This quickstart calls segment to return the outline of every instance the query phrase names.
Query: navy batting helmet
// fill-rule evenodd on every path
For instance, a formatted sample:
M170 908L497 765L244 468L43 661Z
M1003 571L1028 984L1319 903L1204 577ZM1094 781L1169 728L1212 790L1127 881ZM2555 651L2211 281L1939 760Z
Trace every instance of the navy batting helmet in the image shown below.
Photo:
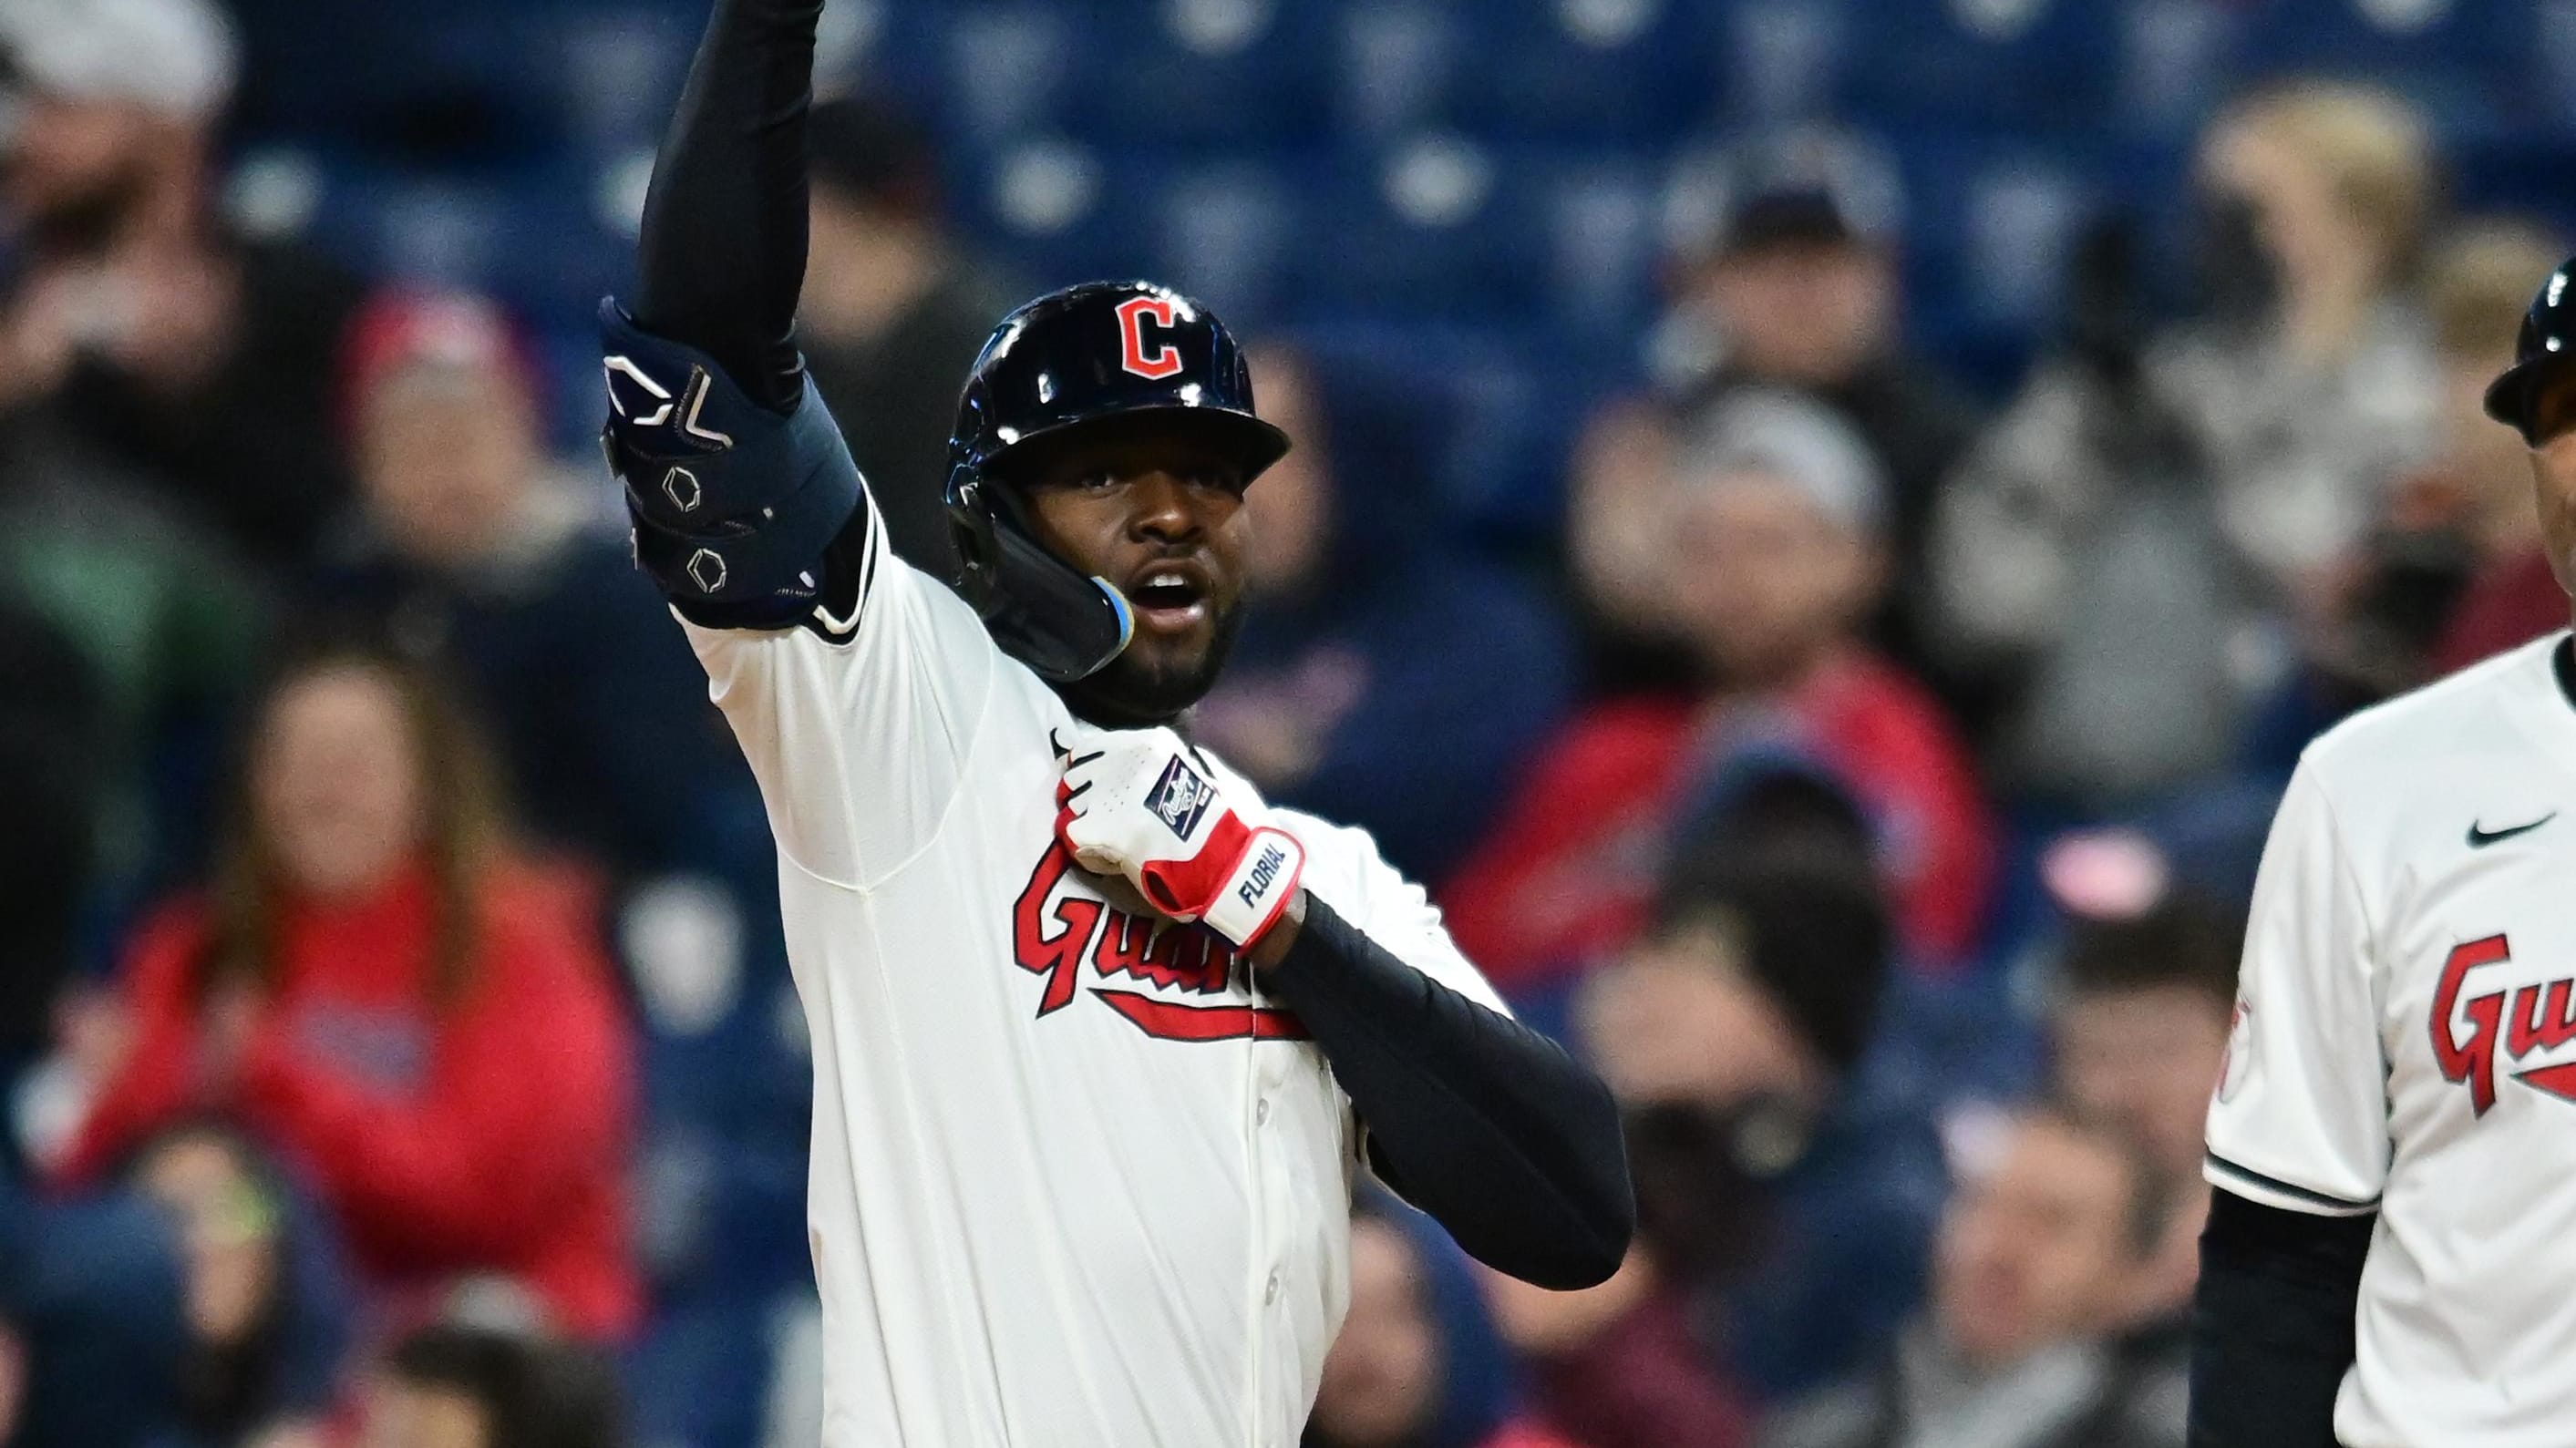
M2517 428L2527 441L2536 445L2534 408L2540 383L2563 372L2570 362L2576 362L2576 258L2571 258L2550 275L2536 294L2518 332L2515 361L2490 386L2485 396L2485 409L2491 417Z
M1235 338L1204 305L1167 288L1141 281L1085 283L1041 296L1004 317L975 362L963 390L952 435L946 501L961 569L960 589L1004 649L1052 682L1072 683L1106 666L1125 646L1133 627L1127 601L1107 580L1086 576L1036 543L1015 489L1000 483L1010 458L1040 439L1062 437L1112 421L1150 415L1165 427L1198 429L1239 464L1246 482L1278 460L1290 446L1283 431L1256 416L1248 368Z

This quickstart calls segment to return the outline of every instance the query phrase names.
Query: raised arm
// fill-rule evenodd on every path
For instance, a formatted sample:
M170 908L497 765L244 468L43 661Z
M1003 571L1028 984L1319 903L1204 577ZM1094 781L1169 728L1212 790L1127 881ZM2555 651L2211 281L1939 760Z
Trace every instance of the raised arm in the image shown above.
M807 253L806 125L814 38L824 0L717 0L652 180L640 244L640 285L628 305L604 304L600 318L609 402L606 453L625 490L638 563L688 624L691 644L761 786L780 851L805 873L831 884L858 886L910 856L954 796L993 675L993 646L974 612L888 554L862 479L791 338Z
M809 222L805 133L815 38L823 0L718 0L654 169L639 241L639 287L631 310L644 331L708 353L753 401L784 416L795 409L803 393L801 360L791 340L794 317L806 267Z
M640 242L640 284L631 309L605 304L601 318L610 407L606 451L626 489L639 562L687 618L712 628L782 628L804 621L820 607L843 620L854 614L864 582L868 520L861 480L828 413L805 377L791 334L808 251L805 128L820 0L717 0L650 185Z

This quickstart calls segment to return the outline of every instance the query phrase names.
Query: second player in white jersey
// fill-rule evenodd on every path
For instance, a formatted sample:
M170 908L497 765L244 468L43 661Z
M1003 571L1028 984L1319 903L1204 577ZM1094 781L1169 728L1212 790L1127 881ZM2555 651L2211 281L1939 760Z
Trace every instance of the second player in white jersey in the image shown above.
M1345 1302L1354 1179L1372 1171L1495 1268L1560 1289L1604 1280L1634 1228L1615 1106L1596 1077L1510 1016L1450 940L1421 888L1391 870L1366 834L1280 808L1172 728L1214 679L1238 614L1249 520L1244 493L1290 441L1254 412L1250 376L1232 335L1199 303L1151 283L1092 283L1051 293L1007 316L964 381L946 499L964 572L957 592L902 563L789 339L805 262L804 121L819 0L719 0L652 183L634 309L603 308L610 464L624 483L639 563L669 595L760 784L775 837L787 947L814 1044L815 1097L808 1222L823 1311L825 1443L836 1448L1278 1448L1297 1443Z
M2576 1440L2576 1016L2576 648L2562 631L2348 720L2308 747L2280 806L2259 870L2230 1045L2208 1118L2206 1175L2216 1190L2205 1235L2196 1321L2191 1442L2198 1448L2551 1448ZM2522 329L2516 362L2487 394L2488 410L2529 442L2543 540L2560 585L2576 592L2576 261L2545 282Z
M2210 1116L2208 1177L2221 1191L2288 1212L2377 1218L2359 1285L2355 1356L2334 1414L2335 1431L2347 1447L2562 1444L2576 1415L2576 1111L2576 702L2560 685L2562 638L2540 642L2341 726L2309 749L2283 803L2266 853L2246 948L2237 1023Z

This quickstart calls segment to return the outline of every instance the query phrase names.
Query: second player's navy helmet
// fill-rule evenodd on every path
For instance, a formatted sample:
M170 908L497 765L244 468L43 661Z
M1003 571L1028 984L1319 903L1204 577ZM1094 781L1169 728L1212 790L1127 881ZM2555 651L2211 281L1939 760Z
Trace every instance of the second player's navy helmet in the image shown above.
M1151 415L1167 427L1198 429L1238 463L1247 482L1279 459L1290 445L1284 432L1255 415L1249 368L1233 335L1205 306L1166 287L1140 282L1090 282L1050 293L1016 309L999 324L977 359L962 391L950 446L946 500L965 594L1002 647L1052 682L1072 682L1103 668L1123 649L1133 626L1127 602L1108 581L1086 576L1036 543L1015 490L998 478L1014 455L1042 438L1063 437L1107 422Z
M2552 273L2540 287L2520 327L2514 363L2491 384L2484 398L2489 416L2513 426L2532 442L2538 383L2576 363L2576 258L2572 258Z

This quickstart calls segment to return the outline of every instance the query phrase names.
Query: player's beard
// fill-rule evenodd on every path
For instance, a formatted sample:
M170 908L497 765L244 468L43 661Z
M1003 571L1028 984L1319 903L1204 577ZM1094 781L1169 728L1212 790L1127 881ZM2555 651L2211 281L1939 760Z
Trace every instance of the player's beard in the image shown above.
M1192 661L1181 666L1149 661L1132 648L1089 677L1056 688L1074 715L1093 725L1109 728L1142 728L1171 723L1214 687L1242 625L1242 606L1238 604L1218 615L1207 647Z

